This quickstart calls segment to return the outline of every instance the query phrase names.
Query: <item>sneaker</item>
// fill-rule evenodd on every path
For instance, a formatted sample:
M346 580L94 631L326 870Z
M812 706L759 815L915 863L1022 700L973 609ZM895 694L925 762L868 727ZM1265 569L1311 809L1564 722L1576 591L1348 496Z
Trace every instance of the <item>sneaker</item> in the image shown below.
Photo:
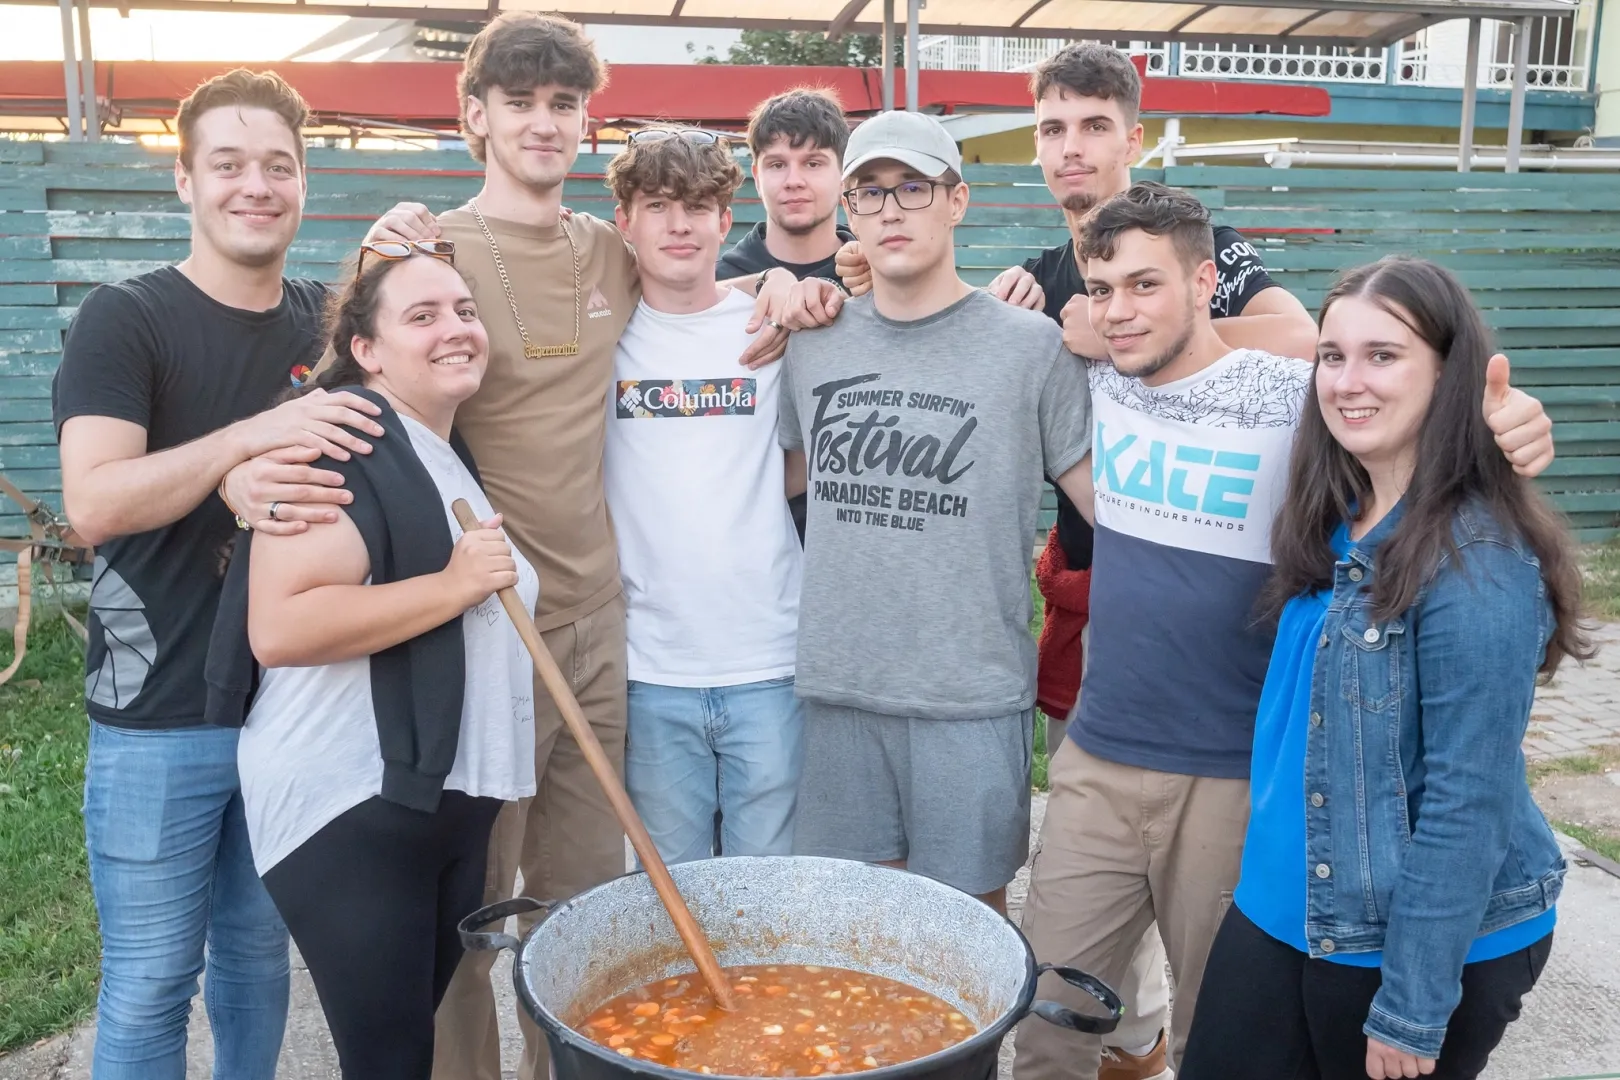
M1103 1048L1098 1080L1174 1080L1174 1072L1167 1065L1165 1033L1162 1029L1153 1048L1141 1056L1131 1054L1120 1048L1107 1046Z

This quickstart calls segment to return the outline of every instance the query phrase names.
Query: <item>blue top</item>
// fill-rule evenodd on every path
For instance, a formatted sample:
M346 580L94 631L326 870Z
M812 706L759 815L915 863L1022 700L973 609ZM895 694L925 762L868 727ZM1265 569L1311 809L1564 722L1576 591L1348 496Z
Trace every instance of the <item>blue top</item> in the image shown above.
M1234 903L1247 918L1273 938L1303 953L1309 952L1306 934L1306 884L1309 874L1306 841L1305 763L1314 659L1333 592L1329 589L1289 601L1281 614L1256 720L1251 765L1251 813ZM1466 956L1467 964L1498 958L1527 947L1553 931L1557 909L1552 908L1535 917L1475 939ZM1380 967L1382 951L1326 954L1322 959L1348 966ZM1331 540L1336 555L1343 558L1351 547L1346 528L1342 524Z

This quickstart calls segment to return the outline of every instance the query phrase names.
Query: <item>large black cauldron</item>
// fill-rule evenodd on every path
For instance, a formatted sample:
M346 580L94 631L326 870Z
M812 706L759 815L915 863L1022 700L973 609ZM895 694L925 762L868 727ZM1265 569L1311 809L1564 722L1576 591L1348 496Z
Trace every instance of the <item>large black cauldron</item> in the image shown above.
M864 1080L983 1080L995 1073L1000 1042L1013 1026L1031 1012L1061 1027L1102 1034L1114 1030L1123 1012L1118 996L1095 978L1072 969L1038 966L1028 942L1012 923L973 898L938 882L894 869L850 861L809 857L718 858L671 867L675 880L723 966L776 963L839 966L898 980L935 994L975 1022L980 1032L969 1040L925 1058L860 1074ZM650 882L639 872L608 882L553 908L520 942L504 933L477 929L512 915L548 906L525 898L483 908L462 922L462 938L469 949L514 949L514 984L522 1007L548 1037L557 1080L687 1080L701 1075L630 1059L591 1041L571 1028L608 999L650 982L693 971L693 966ZM1088 1017L1034 996L1037 978L1046 969L1094 996L1106 1012Z

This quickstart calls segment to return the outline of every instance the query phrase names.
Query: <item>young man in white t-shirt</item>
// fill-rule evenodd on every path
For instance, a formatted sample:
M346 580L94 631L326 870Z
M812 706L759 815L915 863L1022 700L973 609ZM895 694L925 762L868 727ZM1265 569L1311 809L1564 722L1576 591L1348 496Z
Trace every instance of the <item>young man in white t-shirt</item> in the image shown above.
M637 252L643 296L617 346L605 452L606 494L617 535L627 608L628 668L627 788L666 862L711 857L725 855L789 854L802 755L802 716L793 691L802 555L786 497L803 490L803 465L791 469L776 441L778 366L749 371L734 362L748 344L754 299L716 282L715 261L732 221L730 201L743 176L724 139L696 129L640 130L607 170L619 228Z

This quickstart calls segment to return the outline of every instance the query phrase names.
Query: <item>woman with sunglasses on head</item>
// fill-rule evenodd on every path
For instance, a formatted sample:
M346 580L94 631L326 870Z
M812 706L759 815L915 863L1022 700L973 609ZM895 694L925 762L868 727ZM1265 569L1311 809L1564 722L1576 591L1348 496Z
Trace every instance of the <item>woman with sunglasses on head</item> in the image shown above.
M332 304L329 320L334 363L316 378L317 387L350 389L378 404L384 435L369 454L319 465L342 473L352 498L333 524L314 524L298 535L243 534L227 580L209 666L212 711L226 721L247 712L238 750L245 814L257 869L298 945L319 993L346 1079L427 1080L431 1073L435 1011L462 954L455 924L482 903L488 835L502 802L533 795L533 672L524 648L493 593L513 585L532 610L539 583L524 558L508 546L452 424L458 405L478 389L487 359L487 336L447 241L381 242L364 247L355 277ZM484 528L462 534L449 507L456 498L469 501Z
M1505 386L1507 371L1470 296L1450 273L1427 261L1392 257L1345 274L1324 300L1314 386L1294 445L1287 498L1270 537L1275 571L1260 603L1278 630L1256 722L1249 824L1239 885L1209 958L1180 1079L1352 1080L1426 1076L1457 1080L1478 1076L1548 959L1564 865L1557 842L1531 797L1521 751L1538 675L1593 652L1580 619L1580 574L1564 523L1502 456L1478 406L1489 385Z

